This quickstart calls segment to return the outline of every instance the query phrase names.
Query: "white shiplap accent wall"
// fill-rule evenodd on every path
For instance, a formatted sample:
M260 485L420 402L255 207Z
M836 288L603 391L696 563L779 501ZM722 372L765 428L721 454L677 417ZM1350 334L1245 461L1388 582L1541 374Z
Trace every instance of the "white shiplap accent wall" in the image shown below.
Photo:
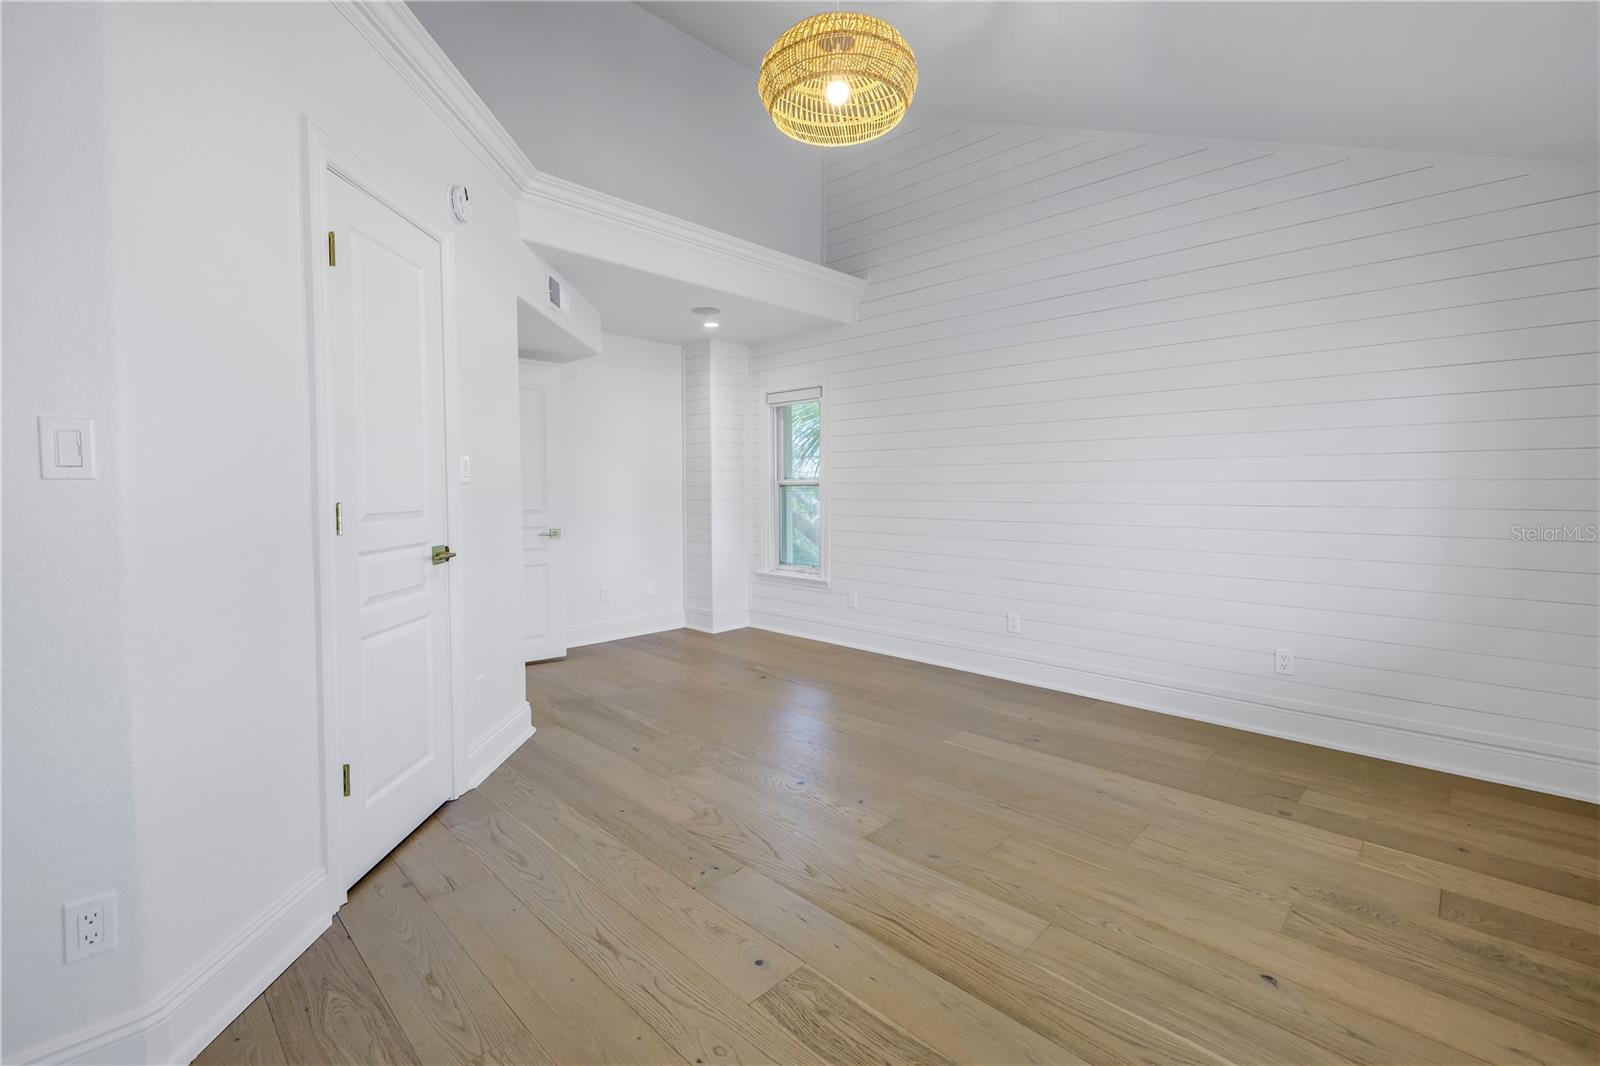
M749 619L750 560L749 401L751 378L750 351L745 347L721 342L697 341L683 347L685 451L685 600L687 625L713 633L746 626Z
M1596 173L1558 165L1204 143L1099 133L919 127L827 159L826 262L871 277L857 324L756 353L754 388L824 386L829 456L830 591L755 586L753 624L1558 792L1596 796L1597 545L1514 540L1512 526L1586 526L1598 521ZM1294 677L1274 675L1274 648L1296 653ZM1021 636L1004 632L1008 610L1024 616Z

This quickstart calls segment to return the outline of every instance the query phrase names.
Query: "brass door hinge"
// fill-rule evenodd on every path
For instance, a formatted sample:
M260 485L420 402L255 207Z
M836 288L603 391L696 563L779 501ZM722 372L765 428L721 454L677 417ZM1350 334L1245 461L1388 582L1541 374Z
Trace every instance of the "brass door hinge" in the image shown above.
M336 502L335 509L335 528L336 536L341 536L343 531L342 516L342 502Z
M328 265L331 267L336 265L336 243L335 232L330 230L328 233Z
M342 777L343 795L348 798L351 794L351 786L350 782L351 768L349 763L342 764Z

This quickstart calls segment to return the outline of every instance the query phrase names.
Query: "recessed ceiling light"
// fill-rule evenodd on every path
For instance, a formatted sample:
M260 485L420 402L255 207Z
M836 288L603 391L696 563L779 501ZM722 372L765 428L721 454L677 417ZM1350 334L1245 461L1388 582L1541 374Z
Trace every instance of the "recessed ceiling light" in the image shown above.
M691 313L703 317L716 315L721 312L719 308L708 306L698 306L691 308Z
M714 329L719 328L719 322L715 321L705 321L703 324L703 328L708 329Z

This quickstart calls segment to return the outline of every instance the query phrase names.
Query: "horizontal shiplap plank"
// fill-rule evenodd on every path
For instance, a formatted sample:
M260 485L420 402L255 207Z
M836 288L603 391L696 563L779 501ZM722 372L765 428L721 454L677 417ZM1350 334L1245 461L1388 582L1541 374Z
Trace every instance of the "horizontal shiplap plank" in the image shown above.
M1506 530L1499 537L1475 537L1422 533L1406 535L1222 527L1160 523L1110 525L1091 520L1065 524L1059 538L1048 542L1071 551L1076 562L1078 549L1110 546L1151 553L1150 558L1161 558L1173 552L1259 556L1311 561L1330 560L1420 564L1450 568L1478 568L1594 575L1600 568L1600 557L1593 545L1577 540L1541 542L1527 535L1519 539ZM869 534L850 536L847 543L868 550L893 550L895 534L886 532L875 539ZM845 509L844 500L835 500L835 509ZM964 558L963 554L945 553L944 558Z

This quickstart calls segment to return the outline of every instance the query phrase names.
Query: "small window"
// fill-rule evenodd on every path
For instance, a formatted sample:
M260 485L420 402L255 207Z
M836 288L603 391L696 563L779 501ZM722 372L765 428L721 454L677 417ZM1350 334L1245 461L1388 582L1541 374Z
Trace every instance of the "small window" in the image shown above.
M780 568L820 573L822 563L822 426L820 389L806 389L769 396L774 423L776 564Z

